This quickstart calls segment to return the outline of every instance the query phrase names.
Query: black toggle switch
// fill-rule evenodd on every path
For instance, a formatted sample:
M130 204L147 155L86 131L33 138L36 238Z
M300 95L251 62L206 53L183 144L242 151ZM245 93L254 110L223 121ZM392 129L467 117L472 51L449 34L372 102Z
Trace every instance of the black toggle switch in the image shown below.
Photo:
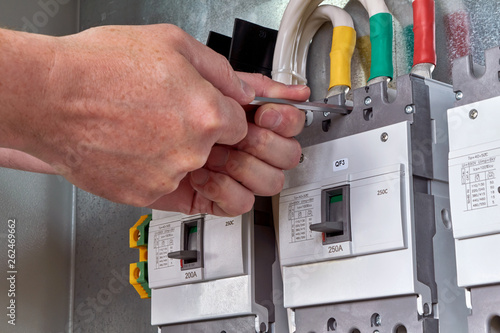
M326 233L331 234L342 234L344 230L342 221L337 221L339 222L325 222L313 224L312 223L309 227L311 231Z
M198 251L194 250L185 250L181 251L177 251L168 253L168 258L174 259L185 260L196 260L198 255Z
M202 217L186 221L183 221L181 225L180 246L180 250L167 253L168 258L181 260L181 270L186 270L203 267L203 230L204 218Z

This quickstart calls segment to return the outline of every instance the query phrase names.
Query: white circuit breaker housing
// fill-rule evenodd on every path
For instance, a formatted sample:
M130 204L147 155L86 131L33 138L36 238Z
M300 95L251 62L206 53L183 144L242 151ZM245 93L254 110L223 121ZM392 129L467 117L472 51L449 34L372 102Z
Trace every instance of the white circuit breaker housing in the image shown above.
M484 75L478 77L472 72L473 65L470 57L461 58L454 62L453 73L454 88L457 95L456 106L448 111L449 134L450 147L449 162L451 217L456 246L458 285L468 289L469 301L472 311L469 320L469 332L497 332L500 328L500 264L498 258L500 251L500 86L499 78L500 68L500 47L486 51L485 56L486 63Z
M352 113L344 116L315 113L312 124L297 137L303 148L303 159L297 168L286 172L285 188L281 194L279 233L280 259L283 269L285 307L294 310L297 332L356 331L415 332L459 332L466 322L466 311L464 291L458 288L455 281L454 252L452 231L443 224L441 211L449 211L447 165L448 149L446 111L455 100L451 87L438 82L410 75L397 78L397 97L389 103L386 82L355 90L353 96L354 105ZM451 302L441 302L441 291L447 289L458 296ZM345 103L344 97L340 95L329 101L335 104Z
M190 216L177 213L154 211L149 230L148 261L149 283L152 293L152 324L160 326L161 332L171 333L196 331L237 333L270 332L270 326L274 321L275 308L273 303L272 268L275 261L275 240L270 213L254 209L241 216L228 218L202 214Z

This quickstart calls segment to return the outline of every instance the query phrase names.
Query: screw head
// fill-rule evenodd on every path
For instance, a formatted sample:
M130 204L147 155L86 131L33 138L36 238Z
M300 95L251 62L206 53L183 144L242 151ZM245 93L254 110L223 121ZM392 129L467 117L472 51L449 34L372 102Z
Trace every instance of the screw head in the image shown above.
M302 163L304 160L304 156L302 153L299 160L299 163Z
M478 111L475 109L471 109L473 110L470 110L469 114L469 118L473 120L475 120L478 116Z
M430 307L428 303L425 303L424 306L424 314L427 315L431 313L430 311Z
M379 315L378 314L375 318L375 323L374 321L375 326L381 326L381 316Z
M382 142L384 142L388 141L389 136L388 133L385 132L381 134L380 138Z
M458 91L455 93L455 97L457 101L462 99L463 97L463 93L462 91Z
M365 106L366 105L370 105L372 103L372 99L370 97L366 97L364 101Z
M405 112L406 114L410 114L414 112L414 106L412 105L407 105L405 108Z
M330 112L328 111L324 111L326 112L323 112L324 117L328 117L330 114Z

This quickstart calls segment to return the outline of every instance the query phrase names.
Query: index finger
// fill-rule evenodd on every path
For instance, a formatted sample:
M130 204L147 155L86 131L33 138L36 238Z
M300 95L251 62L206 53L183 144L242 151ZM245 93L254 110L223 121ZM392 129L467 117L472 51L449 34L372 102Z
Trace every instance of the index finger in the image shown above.
M288 99L300 101L306 101L310 95L310 89L305 85L287 85L273 80L261 74L256 74L237 72L238 77L247 83L255 89L255 95L263 97L278 98Z

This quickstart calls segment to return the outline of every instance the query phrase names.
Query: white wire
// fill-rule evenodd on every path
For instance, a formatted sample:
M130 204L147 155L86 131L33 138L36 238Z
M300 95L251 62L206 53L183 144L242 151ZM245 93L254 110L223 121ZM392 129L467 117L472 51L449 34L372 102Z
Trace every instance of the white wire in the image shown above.
M308 18L301 36L295 56L297 67L297 73L303 77L306 77L306 66L308 53L310 45L310 42L320 27L327 22L332 22L333 27L340 26L348 26L354 29L352 17L344 10L338 7L330 5L323 5L316 8L312 14Z
M294 67L292 54L297 46L295 45L301 24L322 1L323 0L290 0L282 19L279 30L276 45L273 61L273 70L272 74L274 80L287 84L292 84L298 81L293 76Z
M368 13L370 17L377 14L382 13L389 13L389 11L386 5L384 0L359 0L360 3L364 6Z

